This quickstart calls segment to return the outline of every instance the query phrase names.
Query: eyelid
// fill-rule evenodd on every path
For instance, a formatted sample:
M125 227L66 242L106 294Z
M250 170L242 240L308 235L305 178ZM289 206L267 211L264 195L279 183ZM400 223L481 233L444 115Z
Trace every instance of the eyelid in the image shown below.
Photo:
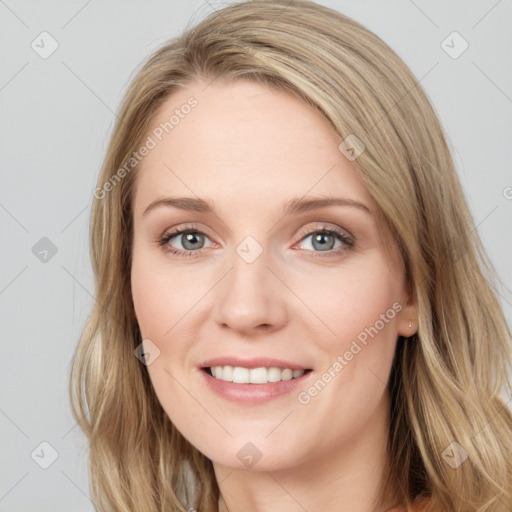
M209 239L212 243L212 245L219 245L213 241L211 236L208 234L208 230L203 228L196 224L192 223L188 223L184 225L179 225L169 229L165 230L162 235L157 238L157 242L161 242L165 239L171 240L170 239L181 235L188 232L196 232L203 235ZM203 249L200 249L196 251L186 251L189 252L198 252Z
M301 233L299 241L301 241L304 236L308 236L312 234L317 231L328 230L338 231L346 237L352 239L355 243L356 238L351 232L344 228L333 223L325 222L316 222L314 227L308 227L301 229L300 233Z
M202 234L206 235L210 238L212 237L208 233L208 229L204 228L198 224L192 223L187 223L183 225L180 224L171 228L166 229L161 236L162 237L171 235L180 234L183 232L191 231L198 232Z

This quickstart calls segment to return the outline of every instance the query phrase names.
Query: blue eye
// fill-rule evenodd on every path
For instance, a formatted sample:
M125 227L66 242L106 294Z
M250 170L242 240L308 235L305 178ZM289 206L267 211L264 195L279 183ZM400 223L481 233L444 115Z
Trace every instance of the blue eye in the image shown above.
M313 236L310 245L313 249L312 252L316 253L320 253L324 252L326 256L337 255L341 252L348 250L354 247L354 240L336 229L332 228L322 228L322 229L311 232L305 235L301 240L301 242ZM336 240L340 241L340 245L335 248ZM314 254L313 257L324 256L321 254Z
M336 256L353 248L356 241L339 230L335 228L331 228L323 227L323 228L311 231L303 236L300 242L312 237L311 245L312 249L306 249L313 257L324 256ZM205 240L209 240L206 234L201 231L194 226L186 226L166 234L159 239L159 245L163 247L166 252L179 256L184 256L188 257L197 255L201 250L205 248ZM183 249L177 248L169 243L175 238L180 242ZM335 247L337 241L341 243ZM214 244L210 243L208 247Z
M312 244L311 242L312 247L321 251L325 251L333 249L336 242L336 236L332 234L323 232L321 233L317 233L313 235L309 235L306 239L312 237Z
M192 226L187 226L185 227L171 232L163 236L160 241L160 245L165 246L165 251L178 255L189 256L193 256L193 253L199 251L203 248L204 240L208 237L196 228ZM175 238L178 239L184 249L175 248L174 246L170 245L171 240ZM198 245L201 247L196 247Z

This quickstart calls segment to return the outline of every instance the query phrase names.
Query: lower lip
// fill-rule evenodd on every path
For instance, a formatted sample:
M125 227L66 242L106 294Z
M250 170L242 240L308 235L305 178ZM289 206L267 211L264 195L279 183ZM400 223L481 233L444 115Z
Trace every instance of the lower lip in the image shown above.
M252 404L260 404L268 402L273 399L290 393L294 391L308 379L313 372L310 371L297 378L286 381L281 381L273 383L259 384L239 384L218 379L213 377L203 370L199 370L206 380L207 385L216 393L222 397L237 403Z

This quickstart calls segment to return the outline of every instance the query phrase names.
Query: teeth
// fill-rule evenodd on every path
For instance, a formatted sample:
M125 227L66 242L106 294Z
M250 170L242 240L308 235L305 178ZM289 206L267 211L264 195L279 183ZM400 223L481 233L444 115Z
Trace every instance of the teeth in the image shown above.
M266 368L263 367L251 369L241 367L223 366L210 367L213 377L222 380L241 384L245 383L262 384L272 382L287 381L301 376L306 372L303 370L281 369L276 367Z

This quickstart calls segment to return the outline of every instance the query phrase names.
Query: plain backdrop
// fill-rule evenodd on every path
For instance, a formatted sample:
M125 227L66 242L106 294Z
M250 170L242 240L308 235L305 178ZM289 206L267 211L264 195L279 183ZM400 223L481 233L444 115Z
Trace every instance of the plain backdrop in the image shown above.
M93 282L89 258L87 232L92 194L121 97L144 58L168 39L180 33L190 21L196 22L230 2L207 0L152 1L78 0L70 1L0 0L0 153L1 163L0 220L2 252L0 280L1 327L0 410L0 512L94 511L87 482L87 441L71 417L68 393L69 363L92 302ZM512 188L512 144L512 2L508 0L387 0L335 0L318 2L347 14L375 32L404 59L427 92L443 124L478 231L504 285L498 291L509 322L512 317Z

